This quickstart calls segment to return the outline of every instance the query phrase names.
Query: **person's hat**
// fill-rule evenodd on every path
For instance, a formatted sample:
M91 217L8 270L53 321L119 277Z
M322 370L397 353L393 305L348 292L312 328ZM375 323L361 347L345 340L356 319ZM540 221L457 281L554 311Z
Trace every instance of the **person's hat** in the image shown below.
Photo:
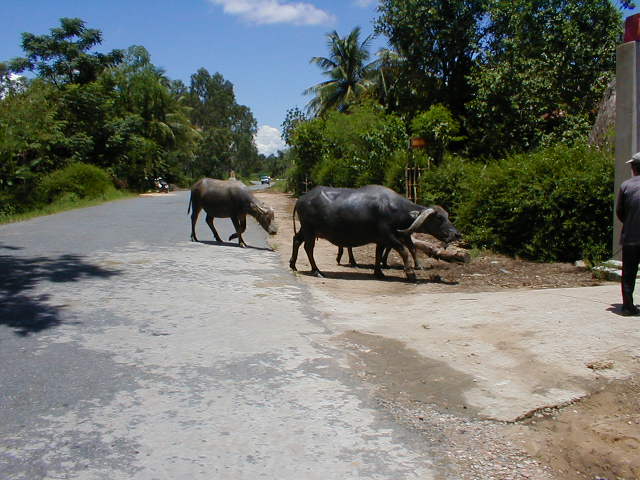
M636 163L640 164L640 152L639 152L635 154L627 161L624 163Z

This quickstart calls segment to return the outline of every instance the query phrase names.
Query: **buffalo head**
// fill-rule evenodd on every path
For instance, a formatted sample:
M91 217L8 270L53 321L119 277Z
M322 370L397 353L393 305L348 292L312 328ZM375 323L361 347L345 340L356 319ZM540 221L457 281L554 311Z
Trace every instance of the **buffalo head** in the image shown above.
M275 223L275 217L273 208L262 204L255 204L254 209L256 213L255 218L264 229L271 235L277 234L277 227Z
M411 235L413 233L424 233L429 234L448 244L461 238L461 234L455 227L448 218L448 213L442 207L436 206L432 206L421 210L414 210L409 213L414 219L413 223L406 229L398 230L398 232Z

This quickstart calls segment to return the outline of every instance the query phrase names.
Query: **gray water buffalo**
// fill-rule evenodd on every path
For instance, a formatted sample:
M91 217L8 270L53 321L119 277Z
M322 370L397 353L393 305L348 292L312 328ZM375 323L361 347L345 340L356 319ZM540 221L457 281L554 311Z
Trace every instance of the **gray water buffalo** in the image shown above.
M223 242L213 224L214 217L231 218L236 232L230 236L229 240L237 238L241 247L247 247L241 235L246 231L246 215L248 214L254 217L258 222L269 234L273 235L277 233L277 228L274 219L274 212L272 208L265 205L257 200L252 193L242 182L235 180L220 180L208 178L203 178L194 184L191 191L188 213L191 209L191 241L198 241L195 232L195 224L202 208L206 213L206 222L210 228L217 242Z
M322 276L314 260L313 253L316 238L324 238L339 247L354 247L372 243L376 243L376 256L374 270L376 277L382 278L381 261L383 250L388 247L396 250L402 258L407 279L415 281L415 273L409 263L409 251L406 245L412 243L411 234L415 232L428 233L447 243L457 240L462 236L449 220L447 212L439 206L425 207L412 202L388 188L377 185L371 185L357 189L335 188L319 186L300 197L296 203L293 214L294 220L294 231L292 255L290 261L290 268L295 271L299 247L303 242L312 270L312 274ZM300 222L300 230L295 232L295 216L297 212Z

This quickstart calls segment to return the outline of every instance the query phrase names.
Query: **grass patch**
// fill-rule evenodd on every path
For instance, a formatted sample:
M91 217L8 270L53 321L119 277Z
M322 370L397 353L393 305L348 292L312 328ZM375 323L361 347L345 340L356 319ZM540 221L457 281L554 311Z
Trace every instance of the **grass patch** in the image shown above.
M138 194L112 189L95 198L87 199L81 199L74 195L64 195L48 205L25 212L9 215L0 215L0 224L5 224L28 220L29 219L58 213L79 208L84 208L97 205L111 201L134 197Z
M288 187L287 182L287 181L283 179L281 180L274 180L269 189L279 193L290 193L290 192L287 187Z

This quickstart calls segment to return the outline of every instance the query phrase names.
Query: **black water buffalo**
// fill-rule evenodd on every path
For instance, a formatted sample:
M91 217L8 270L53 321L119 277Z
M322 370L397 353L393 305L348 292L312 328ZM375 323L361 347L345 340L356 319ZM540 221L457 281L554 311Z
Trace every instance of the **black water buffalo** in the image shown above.
M277 228L274 221L274 212L272 208L265 205L258 201L247 187L242 182L235 180L220 180L208 178L203 178L192 186L188 212L192 209L191 220L191 241L198 241L195 232L195 224L202 208L206 213L206 222L212 231L216 241L222 242L213 224L214 217L231 218L236 231L228 240L238 238L240 247L246 246L241 234L246 230L246 215L248 214L254 217L267 232L272 235L277 233Z
M406 246L411 240L411 234L415 232L428 233L445 242L449 243L460 238L460 234L449 220L447 212L439 206L425 207L412 202L386 187L375 185L371 185L357 189L337 188L318 186L299 198L294 209L294 232L296 212L300 220L300 230L294 233L290 268L296 270L297 253L302 242L310 262L313 275L322 276L313 258L313 252L316 238L325 238L338 247L354 247L372 243L376 243L376 254L374 273L377 277L383 277L381 266L381 259L383 251L386 247L395 249L402 257L406 276L410 280L415 280L415 274L408 261L409 252Z
M401 240L407 248L412 257L415 269L420 269L422 268L417 257L417 251L412 237L402 236ZM392 249L391 247L385 247L382 253L381 260L381 266L384 268L389 268L388 261L388 257ZM352 247L347 247L348 258L350 267L357 267L358 265L354 256ZM336 262L340 265L341 259L344 253L344 247L339 246L336 258Z

